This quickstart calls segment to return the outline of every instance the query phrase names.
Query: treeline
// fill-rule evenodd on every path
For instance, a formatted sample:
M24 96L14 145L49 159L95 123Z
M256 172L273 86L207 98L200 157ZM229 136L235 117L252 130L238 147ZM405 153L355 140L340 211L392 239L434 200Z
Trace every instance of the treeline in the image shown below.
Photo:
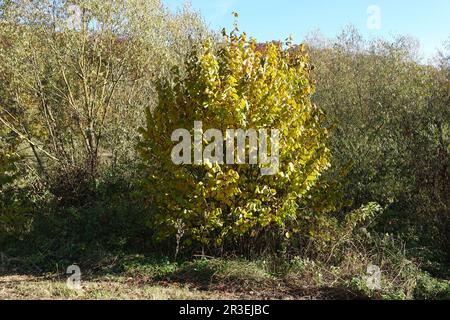
M210 32L198 15L187 8L173 15L158 1L90 1L0 1L0 184L0 250L9 256L28 257L28 269L47 270L57 263L91 262L108 252L160 253L179 256L200 253L212 255L237 254L252 257L268 254L286 259L298 256L336 264L350 258L389 264L393 270L403 272L405 264L395 262L392 256L416 260L434 273L446 273L450 257L449 158L450 52L438 54L434 65L417 63L415 43L407 39L365 42L353 29L332 40L308 39L304 45L273 43L261 46L237 30L221 36ZM261 178L257 167L249 165L228 167L223 165L175 166L170 161L170 133L177 128L191 128L196 119L213 128L280 128L283 135L280 148L280 174ZM81 19L73 21L74 11Z

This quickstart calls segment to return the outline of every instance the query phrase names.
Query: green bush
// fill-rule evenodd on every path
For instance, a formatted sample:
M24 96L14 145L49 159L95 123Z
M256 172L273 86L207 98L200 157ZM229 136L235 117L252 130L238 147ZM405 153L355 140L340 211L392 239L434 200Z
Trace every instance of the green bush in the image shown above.
M183 69L179 68L174 69L170 79L162 79L159 85L159 102L157 107L147 112L147 126L142 131L141 153L146 164L143 199L157 209L151 219L160 238L177 239L179 245L201 244L202 246L221 247L228 241L266 237L265 245L270 246L270 235L277 241L308 230L300 230L301 221L306 222L310 215L303 216L302 206L314 203L313 190L322 174L330 165L330 154L325 144L328 132L323 125L323 113L309 100L315 88L309 77L310 65L302 47L283 49L282 44L268 43L263 54L254 40L247 40L246 35L232 32L216 51L208 41L200 48L195 48ZM216 129L224 133L229 129L278 129L280 133L279 142L279 168L275 175L262 175L257 165L225 165L220 161L191 165L175 165L171 158L171 151L174 146L171 137L174 130L184 128L191 132L195 121L203 121L203 130ZM328 205L321 203L315 211L319 214L322 206ZM274 153L274 145L272 139L270 144Z

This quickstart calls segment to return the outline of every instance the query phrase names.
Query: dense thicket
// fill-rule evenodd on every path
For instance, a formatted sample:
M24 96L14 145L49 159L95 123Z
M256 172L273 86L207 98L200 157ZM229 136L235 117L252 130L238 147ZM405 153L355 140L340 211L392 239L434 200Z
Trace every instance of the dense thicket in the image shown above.
M56 225L33 233L51 239L56 235L55 245L72 241L76 247L80 241L87 243L96 238L95 231L111 222L120 233L130 227L138 209L130 200L139 172L137 168L139 161L136 150L139 127L143 125L145 110L157 103L154 80L165 75L172 67L181 63L193 44L201 40L209 33L199 16L187 7L175 14L169 12L159 0L143 1L23 1L0 1L0 109L2 198L0 217L0 240L17 230L32 231L44 225L59 221ZM80 215L97 225L83 226L86 220L77 221ZM121 243L114 233L107 237L112 243ZM122 218L113 217L115 211L121 211ZM13 175L17 178L11 183Z
M349 170L347 177L343 181L346 196L357 207L369 201L376 201L387 209L378 222L379 231L398 234L412 245L424 245L430 249L439 249L449 257L450 212L449 149L450 116L449 53L440 53L432 65L419 64L416 52L418 44L409 38L401 37L392 42L381 40L365 42L355 30L350 29L324 47L317 39L311 39L311 55L316 68L317 92L313 100L326 112L329 125L334 127L331 144L335 171L348 166Z

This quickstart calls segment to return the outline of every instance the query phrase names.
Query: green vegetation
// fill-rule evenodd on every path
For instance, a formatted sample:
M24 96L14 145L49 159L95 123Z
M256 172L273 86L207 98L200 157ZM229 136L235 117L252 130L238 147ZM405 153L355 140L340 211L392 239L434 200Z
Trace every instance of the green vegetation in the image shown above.
M319 41L311 39L311 55L316 68L315 76L318 86L314 101L324 109L329 123L335 127L330 146L335 164L334 171L338 174L343 166L347 168L348 173L342 181L347 199L351 199L353 206L359 206L371 201L379 203L385 209L373 229L379 232L394 234L406 242L408 248L427 261L434 254L433 260L447 261L450 257L450 196L449 171L450 121L450 92L449 88L450 52L439 54L435 66L417 64L414 59L416 43L409 38L399 37L394 43L381 40L366 43L354 29L348 29L336 40L331 48L321 48L313 45Z
M178 68L173 73L173 79L165 79L158 85L159 103L156 108L147 112L147 126L143 131L142 154L147 163L145 187L143 197L155 211L153 221L155 230L161 231L161 237L177 237L178 245L195 248L197 243L212 250L218 248L225 250L236 245L254 248L256 242L265 241L267 247L281 243L286 238L311 231L301 227L307 222L298 213L301 206L314 203L312 190L323 172L329 167L329 151L325 145L327 130L321 125L322 113L309 102L313 88L309 78L309 66L307 58L301 50L282 49L281 45L269 44L264 54L257 50L256 40L247 40L245 33L239 36L235 30L229 35L215 52L208 41L198 52L194 50L186 63L184 76ZM171 158L172 143L171 134L179 128L190 128L198 120L202 120L203 130L214 129L224 133L229 129L240 130L277 128L280 132L279 149L279 163L274 175L263 176L259 167L253 164L224 165L223 156L215 163L194 164L190 166L174 164ZM318 205L314 212L317 216L322 215L322 208ZM270 138L271 153L275 149L273 137ZM232 154L234 163L239 154ZM274 170L266 163L264 169Z
M114 258L114 263L103 263L102 274L91 273L82 276L82 291L75 291L67 288L65 277L54 272L40 276L0 276L1 289L0 298L23 298L28 299L43 298L66 299L413 299L450 299L450 282L436 279L421 271L410 262L396 262L404 265L394 266L392 260L389 266L384 266L383 292L374 291L369 289L363 276L366 266L366 257L350 257L338 267L298 257L285 261L271 257L257 259L252 261L234 258L203 258L187 261L182 260L176 261L158 256L129 255Z
M209 31L197 14L187 7L173 15L158 0L108 1L101 0L45 1L0 1L0 298L114 299L215 299L219 298L312 299L450 299L450 211L449 207L450 49L437 55L434 64L418 64L412 39L364 41L354 29L346 30L336 39L311 38L298 47L290 41L261 44L236 30L218 35ZM171 133L176 129L192 129L195 121L202 121L205 129L280 129L278 174L261 176L259 166L210 163L177 166L171 160ZM65 268L77 263L82 269L83 292L75 292L65 287ZM368 266L379 266L381 273L380 288L370 286ZM78 22L68 18L75 9L81 14Z

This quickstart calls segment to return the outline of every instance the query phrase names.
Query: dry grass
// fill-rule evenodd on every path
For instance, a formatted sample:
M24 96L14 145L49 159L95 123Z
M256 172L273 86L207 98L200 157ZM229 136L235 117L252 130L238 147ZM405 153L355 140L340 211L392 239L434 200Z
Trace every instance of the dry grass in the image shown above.
M50 278L37 278L39 277L16 275L18 276L0 276L0 300L39 300L43 299L62 300L189 300L220 300L243 299L249 299L250 297L240 296L222 292L212 292L200 291L194 288L172 284L167 286L152 284L142 284L138 285L133 281L124 277L105 277L97 279L82 281L82 290L78 291L67 287L64 279Z
M260 299L264 300L283 299L308 300L315 299L412 299L416 297L423 299L448 299L450 295L450 283L444 280L439 281L423 273L401 255L388 256L385 252L382 256L390 258L376 261L377 256L370 253L348 252L340 263L335 265L323 264L306 259L294 258L288 261L268 260L248 261L240 259L200 259L182 262L176 262L161 258L139 256L130 256L118 263L117 267L119 271L112 273L83 273L81 291L69 289L66 284L66 275L34 276L14 275L18 272L0 275L0 299L69 299L92 300L243 300ZM366 268L374 260L382 269L381 290L371 290L367 287Z

